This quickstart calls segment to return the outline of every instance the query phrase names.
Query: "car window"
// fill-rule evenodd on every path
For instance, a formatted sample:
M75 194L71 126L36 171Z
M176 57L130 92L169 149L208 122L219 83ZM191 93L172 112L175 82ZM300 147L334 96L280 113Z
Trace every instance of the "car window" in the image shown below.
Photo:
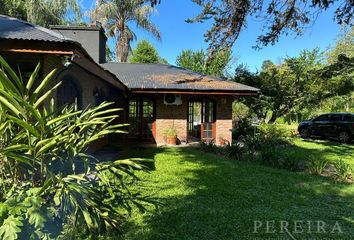
M329 120L332 121L341 121L342 119L342 115L338 114L332 114L331 116L330 114Z
M314 121L328 121L329 119L329 115L322 115L314 119Z
M344 116L343 120L346 121L354 121L354 116L352 115L344 115Z

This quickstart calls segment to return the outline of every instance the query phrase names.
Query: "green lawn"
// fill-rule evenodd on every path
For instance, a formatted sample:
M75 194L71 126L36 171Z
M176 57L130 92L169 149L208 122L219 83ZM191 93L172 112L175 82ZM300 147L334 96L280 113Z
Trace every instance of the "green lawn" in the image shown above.
M123 229L125 233L122 239L219 239L331 239L351 239L354 234L354 185L336 183L332 179L301 173L297 173L280 170L245 162L238 162L224 159L216 155L203 153L196 149L184 148L159 148L153 149L138 150L130 153L132 157L148 157L156 159L156 170L150 173L138 173L143 182L143 194L153 196L159 200L162 205L157 208L149 207L147 212L143 213L135 211ZM294 233L294 220L313 221L323 221L327 224L325 228L326 233L316 233L316 226L310 226L312 233L308 233L308 224L299 223L304 228L304 233ZM254 220L262 221L264 226L267 221L275 221L274 229L270 228L274 222L269 222L270 229L277 233L266 233L266 227L259 227L258 233L254 233ZM287 233L280 233L280 221L282 221L289 221L289 230L295 238L291 238ZM337 230L333 234L329 233L337 220L343 233L339 234ZM305 151L313 151L311 143L299 142ZM335 154L335 149L327 152L331 155L340 154L341 150Z
M299 139L294 140L294 147L287 150L294 151L298 157L306 159L309 155L313 155L318 157L323 158L331 162L333 162L341 159L347 163L354 166L354 144L348 145L350 144L341 144L334 141L307 140Z

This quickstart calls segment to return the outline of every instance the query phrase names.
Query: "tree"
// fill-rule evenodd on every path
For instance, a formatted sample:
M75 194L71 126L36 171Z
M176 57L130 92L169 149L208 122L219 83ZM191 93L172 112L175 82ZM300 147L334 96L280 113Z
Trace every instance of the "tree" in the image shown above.
M337 61L332 64L325 64L324 53L320 52L318 48L311 51L303 50L298 57L287 57L281 64L277 65L268 60L263 62L261 71L255 74L250 72L242 66L236 68L235 80L261 89L261 93L259 97L246 99L247 104L260 118L265 119L268 112L271 113L269 121L273 122L279 117L283 117L291 114L296 115L301 114L304 110L309 109L313 110L319 107L321 101L333 97L340 96L344 96L353 92L354 86L354 58L349 58L339 54Z
M110 47L106 44L105 50L106 54L106 60L109 62L114 62L115 60L115 55L113 51L111 51Z
M208 56L204 50L194 51L190 50L186 50L182 51L180 55L177 56L176 63L179 66L199 73L204 74L220 77L224 77L227 70L228 65L232 58L232 53L230 49L223 49L218 52L212 60L208 60ZM208 61L210 62L207 64Z
M81 11L77 0L58 0L54 1L42 0L0 0L0 14L3 14L15 17L29 22L35 24L47 27L50 25L64 24L72 22L78 22L81 18Z
M141 40L143 41L138 42L136 48L132 50L132 55L129 59L129 62L134 63L167 63L167 61L159 56L158 52L152 44L146 40Z
M290 0L286 1L280 0L263 1L255 0L191 0L203 8L200 14L193 18L186 21L189 22L202 22L212 20L214 25L205 33L205 39L209 44L209 58L211 59L219 49L224 47L231 48L241 32L247 25L247 20L251 17L263 22L263 28L267 31L258 37L257 43L257 47L266 46L269 44L275 44L278 40L280 35L292 33L296 35L301 35L305 27L314 22L319 14L335 4L339 5L335 12L334 16L338 24L346 23L353 24L352 18L354 14L353 0ZM158 1L152 1L155 5Z
M352 91L347 94L340 94L337 96L335 96L328 101L332 107L329 109L333 109L333 106L336 106L335 111L350 111L350 105L354 103L354 68L353 62L354 56L354 27L342 26L342 32L336 41L335 45L327 54L327 61L329 65L322 73L323 77L327 78L326 77L335 75L338 81L330 81L336 83L345 81L347 83L342 85L345 87L340 92L346 91L349 89L353 89ZM338 106L344 106L343 108Z
M274 122L279 117L291 113L296 113L301 109L310 105L316 102L322 94L323 88L321 87L323 83L316 72L322 67L322 53L317 49L310 51L302 51L298 57L287 57L282 64L276 65L268 60L263 62L261 71L257 74L253 74L246 70L241 68L236 68L235 80L242 83L248 84L261 89L261 95L257 98L247 100L257 114L264 120L269 110L271 113L270 122Z
M100 21L103 25L110 37L114 37L116 40L116 57L119 62L127 62L129 54L131 51L131 42L137 38L135 34L129 26L131 23L135 23L138 27L147 31L159 40L162 38L158 29L150 20L150 18L155 9L145 4L146 0L103 0L98 2L97 0L95 8L91 12L91 18Z
M354 39L354 26L350 28L347 26L342 26L342 30L340 35L338 37L333 48L327 53L327 62L330 64L337 62L339 54L340 55L345 55L346 57L353 58L354 56L354 43L353 45Z

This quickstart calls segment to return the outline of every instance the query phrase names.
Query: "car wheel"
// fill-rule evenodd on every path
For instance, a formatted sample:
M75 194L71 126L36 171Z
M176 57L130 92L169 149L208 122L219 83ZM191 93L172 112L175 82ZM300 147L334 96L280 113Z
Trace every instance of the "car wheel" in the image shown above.
M348 132L344 131L340 131L342 132L339 132L338 138L341 143L348 143L350 141L350 137Z
M300 136L303 138L308 138L309 134L308 133L308 129L301 129L300 132Z

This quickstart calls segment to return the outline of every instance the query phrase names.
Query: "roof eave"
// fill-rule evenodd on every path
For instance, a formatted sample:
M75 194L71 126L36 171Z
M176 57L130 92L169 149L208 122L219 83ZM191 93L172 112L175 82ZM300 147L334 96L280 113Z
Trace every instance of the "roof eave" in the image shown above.
M187 89L183 90L179 89L155 89L137 88L133 88L135 89L130 89L131 92L137 94L195 94L216 95L222 95L243 96L256 96L260 93L256 89L255 91L249 90L209 90L191 89Z

